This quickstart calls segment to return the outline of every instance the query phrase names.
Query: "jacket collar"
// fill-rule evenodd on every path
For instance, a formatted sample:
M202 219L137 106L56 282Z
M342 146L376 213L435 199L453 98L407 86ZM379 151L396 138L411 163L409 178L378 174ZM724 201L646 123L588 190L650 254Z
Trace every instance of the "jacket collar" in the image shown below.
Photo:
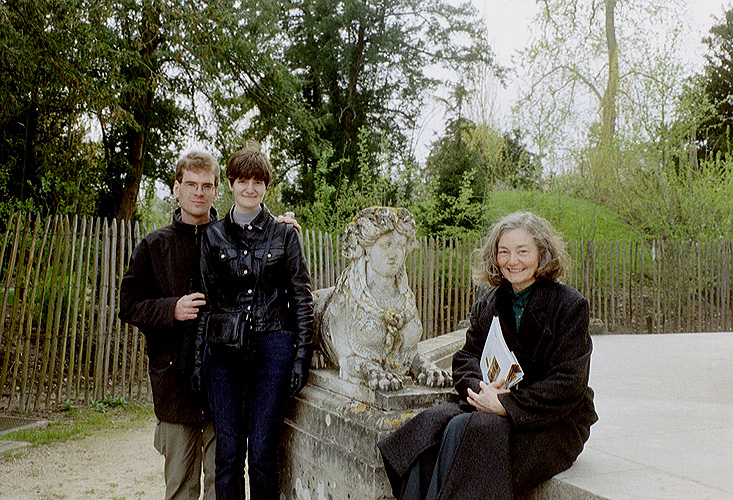
M181 209L182 208L178 207L173 214L171 226L172 226L174 230L181 231L187 231L196 232L199 228L202 229L207 225L212 222L218 220L218 215L216 209L213 207L210 208L210 217L209 222L197 225L185 223L182 220Z
M273 218L272 214L264 203L259 203L262 209L255 219L249 224L251 226L260 232L264 230ZM233 228L243 229L234 219L233 214L235 207L233 204L225 218L226 225Z
M548 308L548 303L551 299L552 294L551 291L556 283L554 281L545 279L539 279L533 284L534 289L531 294L523 315L531 314L535 319L538 324L545 325L545 318ZM507 282L503 282L497 289L497 295L501 297L504 304L511 304L511 284Z

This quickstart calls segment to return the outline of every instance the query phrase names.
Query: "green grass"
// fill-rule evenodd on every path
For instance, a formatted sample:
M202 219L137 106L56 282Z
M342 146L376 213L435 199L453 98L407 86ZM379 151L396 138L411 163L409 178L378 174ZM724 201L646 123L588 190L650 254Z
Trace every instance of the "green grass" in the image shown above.
M488 199L488 209L487 218L492 224L502 216L517 211L530 211L547 219L566 241L589 240L615 240L626 241L643 239L642 234L626 223L616 214L608 209L587 201L563 195L529 191L497 191L491 193Z
M95 433L111 429L127 429L142 425L154 418L151 404L130 404L119 398L109 398L100 402L94 402L87 407L76 407L68 403L63 404L59 411L44 417L51 421L46 428L21 430L9 433L0 437L1 440L20 441L27 442L34 446L44 445L57 442L63 442L73 439L80 439ZM11 452L5 458L14 458L18 454Z

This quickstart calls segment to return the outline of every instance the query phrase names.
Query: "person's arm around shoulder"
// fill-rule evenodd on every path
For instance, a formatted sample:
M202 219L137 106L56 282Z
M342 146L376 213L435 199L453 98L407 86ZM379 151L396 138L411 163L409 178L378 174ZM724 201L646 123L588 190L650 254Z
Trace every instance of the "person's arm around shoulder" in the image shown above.
M297 230L299 234L302 234L302 229L295 216L295 213L291 211L287 211L282 215L278 215L276 219L278 223L283 223L293 225Z

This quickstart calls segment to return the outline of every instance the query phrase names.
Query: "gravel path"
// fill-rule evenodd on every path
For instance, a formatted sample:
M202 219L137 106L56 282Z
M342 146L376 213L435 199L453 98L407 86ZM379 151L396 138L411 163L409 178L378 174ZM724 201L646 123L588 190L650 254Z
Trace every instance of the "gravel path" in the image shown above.
M31 448L23 452L21 457L12 459L0 458L0 500L54 500L59 499L82 500L90 499L129 500L161 500L164 495L163 468L163 457L157 453L152 444L156 420L152 419L130 429L113 429L101 431L82 439Z

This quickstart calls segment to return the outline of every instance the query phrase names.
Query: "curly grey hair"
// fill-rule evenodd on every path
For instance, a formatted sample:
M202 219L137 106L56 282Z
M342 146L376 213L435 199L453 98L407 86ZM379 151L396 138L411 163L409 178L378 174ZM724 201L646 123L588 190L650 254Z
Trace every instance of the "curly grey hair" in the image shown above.
M484 245L475 251L476 263L473 272L474 281L478 284L488 284L492 286L499 286L505 280L497 264L497 254L499 239L505 231L515 229L523 229L531 235L539 251L540 260L535 277L558 281L565 276L570 261L562 239L547 220L530 212L515 212L503 217L493 225L490 233Z

